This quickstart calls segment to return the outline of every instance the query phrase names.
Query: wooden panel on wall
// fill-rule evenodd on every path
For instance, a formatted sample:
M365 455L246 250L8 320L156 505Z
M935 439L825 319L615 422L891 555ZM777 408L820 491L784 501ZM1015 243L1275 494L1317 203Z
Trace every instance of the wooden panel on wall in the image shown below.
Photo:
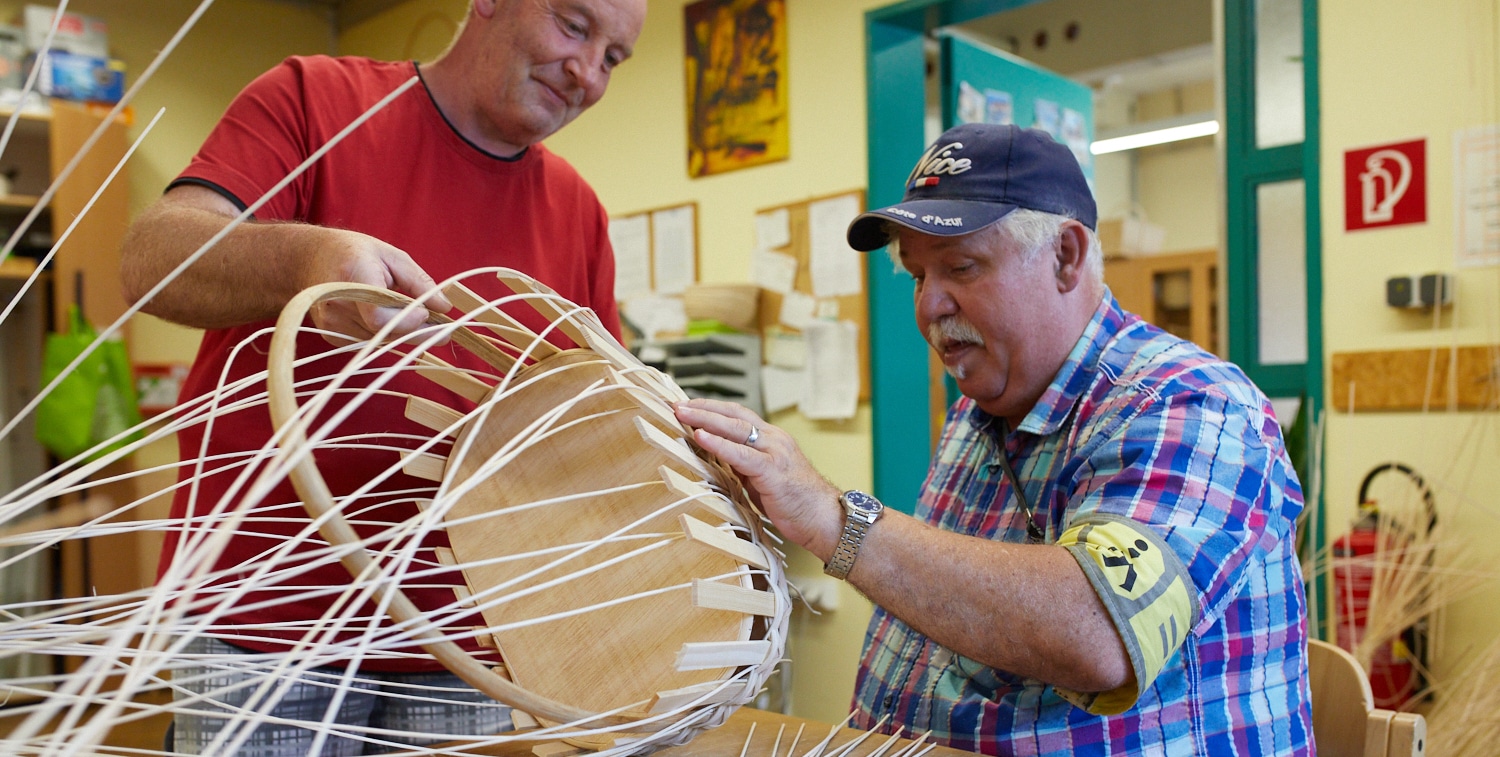
M1500 393L1500 345L1480 345L1454 348L1443 347L1403 350L1333 353L1331 363L1330 405L1338 412L1447 410L1450 405L1461 410L1495 409Z

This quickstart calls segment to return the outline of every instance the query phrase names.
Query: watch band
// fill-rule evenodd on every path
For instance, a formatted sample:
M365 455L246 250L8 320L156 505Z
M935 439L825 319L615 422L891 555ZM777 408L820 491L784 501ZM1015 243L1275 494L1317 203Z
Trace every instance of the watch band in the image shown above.
M825 569L825 574L844 581L853 566L868 530L883 512L883 505L875 498L862 492L851 490L840 495L840 503L846 512L845 524L838 543Z
M826 574L840 580L845 580L854 563L870 524L857 518L846 518L845 526L838 544L829 562L825 567Z

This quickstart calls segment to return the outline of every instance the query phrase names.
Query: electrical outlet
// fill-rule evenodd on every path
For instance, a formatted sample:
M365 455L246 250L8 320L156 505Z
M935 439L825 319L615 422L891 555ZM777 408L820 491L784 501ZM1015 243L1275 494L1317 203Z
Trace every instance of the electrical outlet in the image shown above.
M1422 276L1408 275L1390 277L1386 283L1386 298L1388 306L1411 309L1422 309L1450 305L1453 299L1453 279L1450 273L1430 273Z

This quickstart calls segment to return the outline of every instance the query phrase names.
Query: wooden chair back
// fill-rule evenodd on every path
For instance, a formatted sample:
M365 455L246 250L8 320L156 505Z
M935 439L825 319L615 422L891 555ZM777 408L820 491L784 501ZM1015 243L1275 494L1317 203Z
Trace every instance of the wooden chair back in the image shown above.
M1308 646L1308 660L1312 701L1314 736L1318 754L1323 757L1418 757L1426 753L1426 720L1419 714L1376 709L1368 678L1354 657L1338 646L1319 640L1310 640Z

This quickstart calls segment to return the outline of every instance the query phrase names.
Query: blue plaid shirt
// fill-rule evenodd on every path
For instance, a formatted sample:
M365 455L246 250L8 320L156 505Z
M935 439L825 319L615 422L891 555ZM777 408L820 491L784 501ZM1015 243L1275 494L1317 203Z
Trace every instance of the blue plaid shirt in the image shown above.
M986 666L941 647L878 607L869 627L855 692L856 725L868 729L885 714L909 733L930 730L944 744L989 755L1303 755L1313 753L1306 657L1305 595L1295 547L1294 520L1304 506L1270 403L1239 369L1128 314L1108 294L1044 396L1012 433L965 397L953 405L915 514L929 524L964 535L1025 543L1025 518L996 457L1006 453L1050 543L1068 544L1105 603L1126 644L1139 687L1090 698ZM1160 586L1144 596L1121 599L1113 582L1136 589L1136 565ZM1125 533L1128 539L1084 550L1090 529ZM1155 574L1137 558L1156 547ZM1130 622L1152 617L1148 633Z

